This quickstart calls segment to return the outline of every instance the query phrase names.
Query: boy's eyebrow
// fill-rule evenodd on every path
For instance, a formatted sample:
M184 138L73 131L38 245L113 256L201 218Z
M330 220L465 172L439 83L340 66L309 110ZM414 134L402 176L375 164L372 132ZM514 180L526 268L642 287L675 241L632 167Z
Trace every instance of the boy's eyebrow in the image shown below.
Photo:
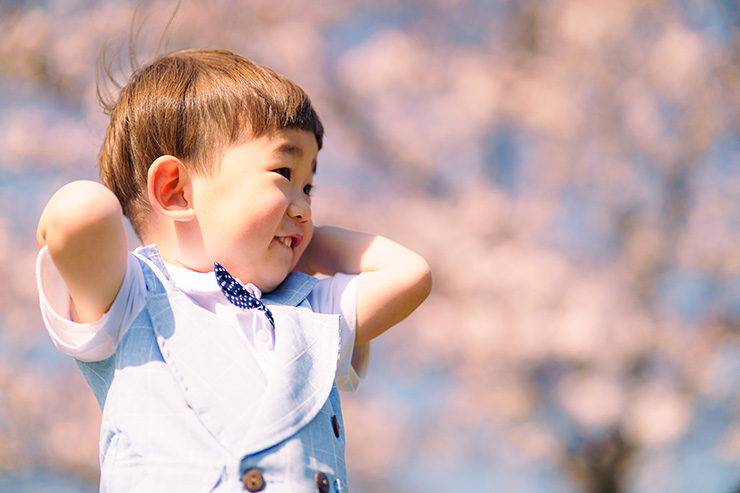
M275 152L282 154L290 154L300 158L302 157L304 152L302 148L298 145L294 144L290 142L282 142L277 148Z
M277 154L288 154L300 158L304 155L304 151L302 147L298 145L288 141L282 143L273 151ZM315 159L312 163L312 172L315 174L317 170L317 162Z

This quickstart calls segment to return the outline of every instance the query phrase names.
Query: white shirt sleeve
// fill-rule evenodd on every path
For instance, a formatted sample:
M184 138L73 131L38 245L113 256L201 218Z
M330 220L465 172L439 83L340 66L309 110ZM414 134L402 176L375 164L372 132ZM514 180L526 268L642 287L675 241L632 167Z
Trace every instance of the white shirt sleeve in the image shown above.
M78 323L71 320L70 305L70 296L65 283L48 253L48 249L44 247L37 256L36 272L42 317L53 342L62 353L83 361L100 361L106 359L115 352L119 339L145 305L146 285L141 268L134 254L129 251L123 283L111 307L98 321L87 324Z
M332 277L319 280L307 298L314 312L340 315L340 352L336 380L339 390L352 392L356 391L360 383L367 377L370 355L370 342L355 347L356 321L356 294L357 276L338 273Z

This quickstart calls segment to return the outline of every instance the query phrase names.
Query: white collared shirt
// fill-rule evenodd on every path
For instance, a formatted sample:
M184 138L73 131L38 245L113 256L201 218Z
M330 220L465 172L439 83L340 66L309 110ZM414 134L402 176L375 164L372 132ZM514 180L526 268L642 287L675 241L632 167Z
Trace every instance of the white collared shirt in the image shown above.
M110 309L97 321L86 325L71 320L69 293L45 246L38 254L36 271L42 315L53 342L61 352L82 361L101 361L114 353L118 343L145 305L146 286L141 268L135 255L129 251L123 283ZM272 326L262 312L254 310L244 310L230 303L222 293L213 273L200 273L167 264L168 273L177 287L198 305L227 321L238 333L252 351L263 370L268 371L275 340ZM356 275L338 274L318 282L307 298L314 312L340 315L340 352L336 380L340 390L355 391L367 374L370 350L369 343L354 348L356 325ZM246 288L258 299L263 295L256 286L247 283Z

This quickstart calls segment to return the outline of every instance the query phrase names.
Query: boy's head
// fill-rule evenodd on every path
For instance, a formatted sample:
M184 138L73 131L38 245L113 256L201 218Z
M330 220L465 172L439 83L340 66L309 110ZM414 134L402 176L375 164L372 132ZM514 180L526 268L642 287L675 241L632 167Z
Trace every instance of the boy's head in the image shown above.
M231 52L218 50L188 50L167 55L137 71L122 90L116 103L106 106L111 120L99 156L101 181L115 193L138 236L143 237L152 208L147 195L147 182L149 167L159 156L170 155L181 160L191 173L210 176L216 172L226 150L251 138L258 138L276 131L295 129L308 131L314 135L320 150L323 138L323 126L308 96L300 87L269 69Z

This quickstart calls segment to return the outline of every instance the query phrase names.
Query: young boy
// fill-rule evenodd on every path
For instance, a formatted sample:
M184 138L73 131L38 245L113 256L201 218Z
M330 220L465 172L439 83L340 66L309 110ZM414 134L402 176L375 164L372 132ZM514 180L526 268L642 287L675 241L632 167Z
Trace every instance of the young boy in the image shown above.
M368 342L410 314L427 296L432 285L429 267L421 257L388 239L333 227L313 227L310 195L324 129L307 95L299 87L274 72L228 51L180 51L162 58L136 72L109 110L111 120L100 154L101 184L82 180L62 187L50 200L39 221L37 273L43 317L56 347L77 360L103 411L100 442L101 490L115 492L220 491L309 492L347 491L344 458L344 432L337 389L354 390L367 372ZM125 213L145 247L128 253L123 218ZM306 274L322 274L322 281Z

